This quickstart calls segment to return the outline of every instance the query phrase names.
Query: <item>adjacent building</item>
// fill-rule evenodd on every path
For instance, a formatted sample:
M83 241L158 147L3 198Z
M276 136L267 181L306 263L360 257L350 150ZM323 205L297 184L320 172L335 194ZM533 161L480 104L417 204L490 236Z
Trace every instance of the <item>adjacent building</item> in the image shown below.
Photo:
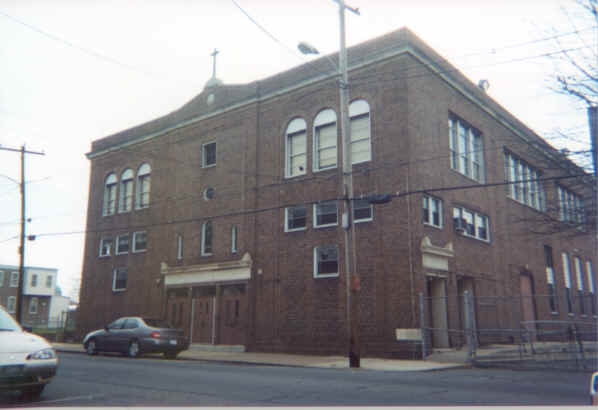
M228 85L213 77L198 96L171 114L93 142L89 154L91 168L86 238L78 322L83 333L124 315L144 315L165 318L184 329L193 343L243 345L247 350L303 353L344 354L347 350L347 288L345 268L342 166L338 78L326 57L250 84ZM352 247L359 276L360 339L362 355L399 357L406 354L407 344L397 340L397 329L421 328L423 318L434 331L432 345L439 348L459 345L463 339L448 329L464 329L463 296L467 290L475 296L475 320L479 327L519 328L521 321L596 320L595 288L596 244L590 177L491 98L406 28L348 49L352 170L354 187ZM392 201L374 205L368 198L385 193ZM514 298L515 303L496 303L483 298Z

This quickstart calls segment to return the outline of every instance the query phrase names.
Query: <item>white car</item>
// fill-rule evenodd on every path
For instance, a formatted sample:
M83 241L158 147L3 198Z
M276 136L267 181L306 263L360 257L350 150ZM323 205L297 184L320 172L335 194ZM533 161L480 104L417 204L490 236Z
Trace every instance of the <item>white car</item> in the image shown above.
M56 352L46 340L36 335L25 332L6 310L0 306L0 391L19 391L24 394L34 397L39 396L46 385L56 374L58 361Z

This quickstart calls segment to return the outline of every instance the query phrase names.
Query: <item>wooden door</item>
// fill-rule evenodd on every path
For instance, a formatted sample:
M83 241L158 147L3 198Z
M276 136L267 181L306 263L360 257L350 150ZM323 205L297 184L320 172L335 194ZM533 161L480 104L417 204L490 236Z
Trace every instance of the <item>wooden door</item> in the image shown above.
M535 310L534 297L533 283L531 275L521 274L520 277L520 289L521 301L522 321L527 322L524 327L531 332L531 337L535 336L535 332L536 328L535 323L532 322L536 320Z
M193 343L208 344L214 344L214 331L213 327L215 296L205 295L194 297L194 313L193 336Z
M219 306L221 310L219 316L220 343L226 345L244 345L246 342L247 316L247 294L245 285L229 285L222 288L221 298Z

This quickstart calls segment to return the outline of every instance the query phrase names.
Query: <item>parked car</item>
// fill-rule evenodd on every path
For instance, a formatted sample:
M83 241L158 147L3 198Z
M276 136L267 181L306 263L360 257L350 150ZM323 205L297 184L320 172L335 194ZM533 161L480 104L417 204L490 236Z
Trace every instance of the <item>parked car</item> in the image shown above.
M20 391L24 394L36 397L41 394L45 386L56 374L58 362L57 354L51 345L43 338L25 331L4 308L0 306L0 391Z
M175 359L180 352L187 349L189 344L182 329L173 328L165 320L137 317L123 317L109 324L105 328L91 332L84 337L83 345L89 355L94 355L98 352L119 352L133 358L146 353L163 353L167 359Z
M594 372L591 377L590 382L590 404L595 406L598 405L598 372Z

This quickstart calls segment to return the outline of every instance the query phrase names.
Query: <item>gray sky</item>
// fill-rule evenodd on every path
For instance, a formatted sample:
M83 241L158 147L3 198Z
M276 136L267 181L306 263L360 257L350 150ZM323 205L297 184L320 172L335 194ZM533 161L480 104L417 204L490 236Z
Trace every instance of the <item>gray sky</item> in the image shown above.
M0 0L0 145L17 149L24 143L29 150L45 152L45 156L27 155L26 162L28 232L39 236L26 244L26 265L59 268L59 285L70 297L81 274L90 164L85 156L93 141L175 110L201 92L212 71L211 51L219 49L217 76L227 84L252 82L310 60L295 49L298 41L307 41L325 54L337 52L339 42L337 4L330 0L277 1L273 0L69 0ZM547 89L554 63L542 54L558 52L552 29L565 33L574 29L559 8L571 6L570 0L443 1L439 0L353 0L346 3L361 10L361 17L347 12L347 42L349 46L406 26L475 82L486 78L490 84L489 95L540 135L558 147L589 149L589 137L584 107ZM19 180L19 154L0 150L0 193L0 264L18 264L18 248L20 198L17 184L4 177ZM596 30L589 21L576 23L580 34L558 37L565 47L596 47ZM570 140L555 139L557 130L573 136ZM237 4L273 37L267 35L241 11Z

